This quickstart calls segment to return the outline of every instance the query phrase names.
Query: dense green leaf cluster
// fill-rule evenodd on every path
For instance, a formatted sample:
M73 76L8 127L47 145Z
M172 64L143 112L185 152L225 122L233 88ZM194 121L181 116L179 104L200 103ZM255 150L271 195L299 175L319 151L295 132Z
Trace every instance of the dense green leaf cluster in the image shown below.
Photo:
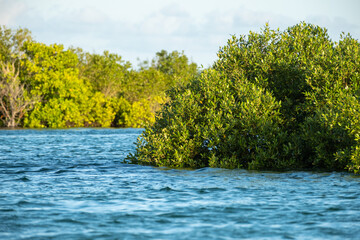
M33 41L29 31L25 29L12 30L2 26L0 30L0 113L1 125L12 127L18 126L38 128L95 127L140 127L154 122L156 112L167 99L165 91L173 86L186 83L199 72L196 64L190 62L184 54L176 51L169 53L164 50L158 53L151 63L143 62L140 69L132 69L130 63L122 60L121 56L106 51L102 54L90 54L79 48L71 48L67 50L60 44L47 45Z
M306 23L300 23L284 31L272 30L267 26L259 33L250 32L247 36L232 37L218 53L218 58L213 67L194 79L185 87L178 87L169 92L170 101L157 116L154 124L148 127L138 140L135 154L128 157L131 162L159 166L182 167L216 167L262 169L303 169L348 170L358 173L360 168L360 43L349 35L341 36L340 42L334 42L329 38L326 29Z
M240 167L247 166L251 162L257 161L256 152L266 155L270 153L272 147L269 143L275 144L274 139L278 134L281 123L280 112L280 104L267 92L248 81L242 75L232 79L214 70L207 70L200 77L193 81L185 88L174 89L170 92L171 102L166 104L158 116L154 125L146 129L139 141L136 156L136 162L160 166L183 167L203 167L207 166L218 167ZM278 156L268 156L277 161Z

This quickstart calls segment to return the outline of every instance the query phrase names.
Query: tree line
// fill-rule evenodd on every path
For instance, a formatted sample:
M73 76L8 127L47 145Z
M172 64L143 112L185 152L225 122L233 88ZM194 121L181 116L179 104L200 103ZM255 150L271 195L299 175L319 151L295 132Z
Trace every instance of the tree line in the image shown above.
M168 99L165 93L169 88L186 84L195 76L199 74L199 69L197 65L189 60L183 52L174 51L170 52L163 50L157 53L151 61L142 61L138 69L134 69L128 61L123 60L120 55L106 51L101 54L84 52L81 48L72 48L66 49L60 44L47 45L34 40L29 30L21 28L17 29L12 29L0 25L0 127L54 128L81 127L142 127L155 121L155 113Z
M135 152L127 157L127 162L149 165L186 168L215 167L278 170L300 169L345 170L360 174L360 42L349 35L342 34L337 42L330 39L326 29L315 25L302 22L283 31L265 26L259 33L251 32L247 35L234 36L218 51L218 58L210 68L202 71L182 53L159 51L150 62L144 61L136 70L118 55L107 52L100 54L90 54L78 48L65 49L61 44L46 45L33 40L29 31L25 29L12 30L2 26L0 33L0 115L3 126L13 127L17 126L34 128L95 127L146 127L137 141Z

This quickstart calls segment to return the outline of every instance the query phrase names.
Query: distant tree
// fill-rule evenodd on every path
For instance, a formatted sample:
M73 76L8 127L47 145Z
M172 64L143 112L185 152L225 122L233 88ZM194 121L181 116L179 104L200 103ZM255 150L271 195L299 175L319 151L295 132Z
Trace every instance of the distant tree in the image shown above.
M31 86L31 95L42 95L42 101L37 103L34 108L24 119L24 125L27 127L44 127L57 128L70 127L93 126L110 126L115 114L109 106L101 92L93 92L90 84L85 83L83 79L79 77L78 67L77 69L78 60L77 55L73 52L69 50L64 50L63 46L55 44L48 46L43 43L26 43L24 47L27 57L24 63L24 67L26 74L25 79Z
M26 41L31 41L31 37L30 32L26 29L19 29L15 31L7 28L4 26L0 26L0 118L6 127L15 127L19 125L25 113L38 101L39 97L29 95L29 93L25 83L21 79L21 62L24 57L24 52L22 51L22 47Z
M0 69L1 73L0 78L0 111L2 115L1 119L6 127L17 127L22 119L25 113L39 100L35 97L30 97L27 89L24 83L21 83L19 76L19 71L20 70L16 69L15 62L11 63L6 63L0 62Z
M22 47L26 41L32 41L31 33L28 29L24 28L20 28L16 30L14 30L10 29L5 26L0 26L0 60L4 62L18 62L23 56L24 52L22 51Z
M196 64L189 61L189 59L182 53L175 51L169 53L164 50L157 53L155 57L151 62L145 61L140 63L140 68L137 70L131 70L127 72L125 79L123 83L123 88L122 111L124 110L124 106L128 106L127 110L116 115L121 117L117 120L119 126L142 127L155 121L155 113L161 109L162 105L168 101L165 92L174 87L188 84L191 79L199 74L198 68ZM124 104L124 100L128 101L128 104Z
M80 48L72 48L67 50L60 44L47 45L32 41L30 33L27 29L12 30L0 25L0 126L16 126L21 125L25 127L38 128L44 127L55 128L89 126L142 127L155 121L155 114L167 100L165 92L175 86L186 85L192 77L198 74L198 69L196 63L191 63L185 55L176 51L169 53L164 50L157 53L155 58L150 62L143 62L141 68L137 70L131 69L131 64L123 60L121 56L105 51L101 54L92 54L85 52Z
M122 60L122 57L116 54L110 53L108 51L104 51L102 55L98 54L94 54L86 53L80 58L79 71L80 69L80 76L90 83L95 91L102 92L106 98L117 97L123 93L124 84L125 78L129 68L131 67L131 64Z
M174 85L181 84L187 84L194 76L198 74L198 67L196 63L190 62L187 56L183 52L173 51L169 54L166 50L162 50L156 53L156 57L151 61L151 66L170 77L171 78L170 82Z
M143 70L137 71L133 70L129 72L124 85L124 96L128 101L133 102L138 101L142 99L148 99L152 96L165 94L163 93L170 87L166 84L168 80L165 74L153 68L141 69Z

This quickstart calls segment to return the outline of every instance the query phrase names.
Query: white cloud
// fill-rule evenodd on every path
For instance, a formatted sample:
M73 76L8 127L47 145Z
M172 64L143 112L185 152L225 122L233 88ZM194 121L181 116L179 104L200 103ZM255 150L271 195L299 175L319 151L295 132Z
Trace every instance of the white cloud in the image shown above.
M82 9L77 13L75 11L75 14L77 14L77 18L78 18L80 22L88 24L100 24L104 23L108 20L105 14L98 10L98 9L91 7L86 7Z
M26 27L32 31L36 40L45 43L63 43L66 47L71 45L82 48L87 51L101 52L107 50L121 54L125 60L136 62L136 58L149 59L153 57L156 51L163 49L170 51L175 50L183 51L196 62L207 66L215 60L219 47L225 45L228 38L232 35L248 34L249 30L258 32L268 21L271 28L278 28L283 29L304 20L320 25L329 29L329 34L338 36L341 31L350 32L356 38L360 38L360 31L357 19L352 8L346 5L336 4L333 0L328 5L326 1L320 1L310 5L311 0L305 0L301 3L283 0L267 1L224 0L220 2L215 0L185 0L181 1L171 0L156 0L150 1L140 0L126 1L104 0L8 0L0 0L0 24L6 24L12 27ZM341 11L335 11L337 5L341 6ZM345 14L347 9L351 9L350 14ZM326 8L321 7L325 4Z
M16 0L0 0L0 24L3 25L11 25L11 24L25 9L25 4L20 1Z
M140 21L135 26L138 32L143 34L154 35L166 35L168 36L173 35L177 36L187 34L191 32L191 28L194 27L194 19L186 11L181 9L177 4L171 4L173 5L168 5L155 12L150 15L145 17Z

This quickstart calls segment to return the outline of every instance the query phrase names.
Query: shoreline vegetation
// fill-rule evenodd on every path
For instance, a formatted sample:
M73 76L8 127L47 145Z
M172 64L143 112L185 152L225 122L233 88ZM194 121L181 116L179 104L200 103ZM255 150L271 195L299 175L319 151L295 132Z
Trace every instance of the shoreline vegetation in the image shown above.
M84 52L81 48L74 48L64 49L63 45L59 44L46 45L42 43L34 41L29 30L20 28L15 30L0 25L0 127L47 128L94 127L107 127L140 128L155 121L155 113L168 100L164 91L181 84L186 84L200 72L197 65L189 60L185 54L177 51L169 52L164 50L157 52L151 61L142 61L136 70L129 62L124 61L121 56L105 51L101 54Z
M330 39L325 28L302 22L283 31L270 29L267 24L259 33L252 32L238 37L234 36L218 51L218 58L210 69L205 70L187 85L174 88L168 92L169 100L157 115L155 123L148 126L138 139L135 153L128 156L126 161L139 164L180 168L199 168L203 167L240 168L258 170L312 170L341 171L347 170L359 174L360 164L360 43L349 35L342 34L339 41L335 42Z
M360 43L349 34L342 34L338 42L331 41L325 28L302 22L283 31L266 26L259 32L230 38L225 46L219 49L218 58L210 68L202 71L182 53L176 51L169 53L163 50L157 53L153 60L142 62L137 71L119 56L106 51L102 54L89 54L78 48L65 49L60 44L47 45L33 41L30 32L25 29L11 30L3 26L0 30L0 68L1 72L0 87L0 118L4 127L47 128L92 127L145 127L144 131L137 140L135 152L127 157L124 161L137 164L178 168L197 168L206 167L239 168L258 170L315 170L360 172Z

